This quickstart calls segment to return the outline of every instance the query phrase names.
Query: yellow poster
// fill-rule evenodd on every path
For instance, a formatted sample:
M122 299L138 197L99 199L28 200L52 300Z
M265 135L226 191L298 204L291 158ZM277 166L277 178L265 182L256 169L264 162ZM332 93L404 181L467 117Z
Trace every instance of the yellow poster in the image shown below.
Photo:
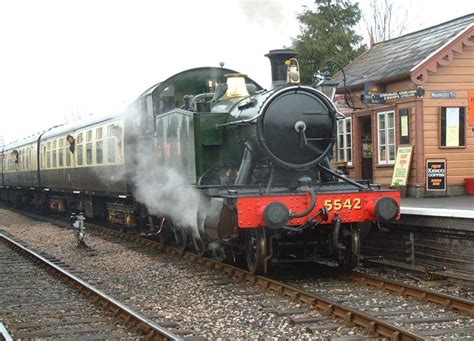
M452 147L456 147L459 146L459 127L453 126L448 126L446 130L446 146Z
M398 147L397 152L396 160L393 172L392 181L391 186L406 186L410 167L412 151L412 145L407 147Z
M401 136L408 136L408 116L402 116L400 117L401 121Z
M447 108L446 111L446 146L451 147L459 147L459 108Z

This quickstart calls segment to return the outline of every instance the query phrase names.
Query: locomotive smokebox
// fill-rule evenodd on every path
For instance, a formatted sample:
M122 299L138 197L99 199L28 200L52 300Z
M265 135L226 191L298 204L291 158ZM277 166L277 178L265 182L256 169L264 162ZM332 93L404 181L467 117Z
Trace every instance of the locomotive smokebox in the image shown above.
M293 58L297 55L296 51L289 49L275 49L277 50L272 50L264 56L269 58L271 63L272 81L272 89L282 85L287 84L287 70L288 66L285 63L286 60Z

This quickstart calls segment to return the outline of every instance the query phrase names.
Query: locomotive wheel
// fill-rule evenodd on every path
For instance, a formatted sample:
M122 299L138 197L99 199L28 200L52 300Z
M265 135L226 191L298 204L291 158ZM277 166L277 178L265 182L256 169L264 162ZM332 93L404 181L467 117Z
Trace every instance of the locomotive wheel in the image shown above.
M246 256L247 264L249 271L253 274L259 274L267 272L266 271L267 243L267 239L265 235L265 231L262 229L252 229L248 231L246 237Z
M347 271L351 270L359 265L360 249L360 232L358 228L354 227L351 230L351 237L350 248L347 249L346 255L343 262L338 266L343 270L347 270Z

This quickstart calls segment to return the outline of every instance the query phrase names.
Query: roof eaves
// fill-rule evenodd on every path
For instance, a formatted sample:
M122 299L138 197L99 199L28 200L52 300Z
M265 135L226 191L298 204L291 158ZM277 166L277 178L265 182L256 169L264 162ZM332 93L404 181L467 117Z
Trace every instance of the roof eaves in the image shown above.
M438 54L442 51L454 41L463 35L473 27L474 27L474 23L471 23L471 24L457 34L451 39L430 54L424 59L409 70L410 73L420 68Z

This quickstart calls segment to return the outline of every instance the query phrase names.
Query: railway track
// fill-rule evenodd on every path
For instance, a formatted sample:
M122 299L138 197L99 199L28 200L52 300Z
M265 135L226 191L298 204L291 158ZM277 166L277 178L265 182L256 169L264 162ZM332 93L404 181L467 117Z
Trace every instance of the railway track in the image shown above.
M364 328L368 333L397 340L421 340L434 336L451 335L455 333L474 333L473 321L474 313L474 302L430 290L356 272L352 272L350 276L351 283L357 283L361 287L368 287L377 291L386 291L401 296L403 302L399 301L379 304L378 308L408 304L406 309L383 312L373 312L356 308L354 304L348 304L347 302L369 301L373 299L366 290L361 297L352 296L348 300L340 299L334 299L335 293L327 289L323 295L317 291L310 291L262 276L255 276L239 268L180 250L176 248L93 224L87 226L101 234L127 240L147 247L159 249L168 253L225 273L228 277L255 285L269 291L274 292L315 309L324 315L342 319L345 326L356 326ZM462 321L462 325L455 329L443 328L424 330L420 332L416 331L417 325L452 321ZM302 316L289 321L293 323L306 323L315 328L330 327L326 324L319 324L315 327L313 323L326 322L327 318ZM437 312L428 318L403 318L392 324L390 316L405 315L420 311L422 308L424 313ZM425 305L430 303L434 306L421 308L416 305L403 303L411 298L420 301ZM352 286L344 288L345 294L350 293L354 294ZM332 287L337 289L337 284L331 281ZM451 314L452 310L463 315ZM304 309L294 311L301 314ZM412 327L405 327L408 323ZM440 314L439 309L443 310Z
M432 337L449 337L455 335L470 335L474 331L470 325L474 321L469 319L473 314L473 302L441 294L422 288L410 287L402 283L396 283L354 272L345 282L333 280L325 283L317 283L312 287L304 283L287 280L280 281L260 276L254 276L241 269L182 251L171 246L163 245L151 240L142 238L93 224L88 224L88 229L104 238L117 242L126 241L136 251L150 253L155 249L168 254L175 258L180 258L206 267L213 271L201 274L225 285L229 283L249 283L281 297L282 301L272 300L262 303L263 307L278 316L288 318L289 325L304 325L308 331L313 332L324 329L337 329L343 325L348 327L357 326L366 330L357 332L361 336L366 333L396 340L420 340ZM391 292L401 296L398 301L388 302L386 296L395 297L386 293L384 297L373 298L375 294L380 296L382 291ZM258 293L243 289L242 295L255 295L255 299L260 299ZM415 319L411 314L421 311L428 317ZM445 325L453 321L457 323L457 328L449 330ZM360 305L364 302L380 302L371 304L375 311L367 308L367 304ZM396 321L394 316L405 316L406 321ZM430 328L434 322L440 325L434 329ZM412 303L416 300L420 301L421 306ZM404 309L389 309L398 306ZM354 291L361 289L357 296ZM335 324L333 318L340 320Z
M14 339L50 338L59 339L73 339L77 338L90 340L99 339L139 339L143 337L158 340L179 340L180 338L159 325L151 321L100 291L57 264L24 246L3 234L0 234L0 263L2 267L0 283L0 309L3 322L7 324ZM9 339L8 335L3 335L3 339ZM104 314L104 309L110 313Z

